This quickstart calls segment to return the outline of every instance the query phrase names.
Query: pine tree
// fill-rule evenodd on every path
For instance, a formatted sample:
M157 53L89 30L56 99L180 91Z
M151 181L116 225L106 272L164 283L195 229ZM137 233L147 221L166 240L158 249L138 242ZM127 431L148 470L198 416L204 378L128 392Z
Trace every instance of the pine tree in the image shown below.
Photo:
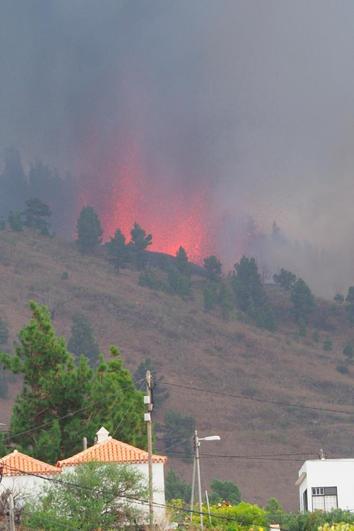
M315 301L310 289L306 283L300 278L294 283L292 288L291 295L291 301L293 305L293 308L296 321L300 324L306 324L308 320L310 314L313 310L315 306Z
M26 208L22 215L24 220L23 223L25 227L31 228L35 230L44 235L49 235L49 220L51 213L49 206L37 198L33 198L26 201Z
M78 237L77 242L79 249L82 253L92 253L99 247L102 241L102 236L103 232L99 218L93 207L87 206L81 210L77 223L77 233Z
M99 354L99 347L97 343L90 323L86 317L82 314L78 314L73 317L71 331L71 336L68 343L68 347L69 351L77 356L84 355L87 357L91 365L95 365L97 363Z
M22 217L20 212L16 212L10 211L8 217L8 222L10 229L16 232L21 232L23 229L23 224Z
M108 254L109 261L111 262L117 272L124 266L127 260L127 247L125 243L125 238L121 231L117 229L114 235L106 245Z
M273 313L262 284L255 259L243 256L239 263L235 264L232 282L232 286L234 291L236 304L238 308L255 321L258 326L273 330L275 326Z
M280 274L274 274L273 277L274 282L286 290L290 290L293 286L296 281L296 275L291 272L286 270L282 268L279 273Z
M120 440L141 447L145 446L145 429L143 417L144 406L141 392L137 390L129 372L123 365L119 352L116 348L112 348L110 360L106 361L100 355L99 364L95 369L90 368L85 357L81 357L76 361L67 349L64 339L56 335L47 307L31 302L32 318L19 334L19 341L14 354L0 353L0 361L5 368L16 374L23 375L23 389L16 399L11 418L9 438L19 449L30 455L48 462L54 462L80 450L83 435L92 441L98 428L103 425L111 432L112 436L119 436Z
M182 246L180 246L176 254L176 266L180 274L187 276L190 276L190 263L188 259L188 256L185 250Z
M146 234L146 232L139 224L135 222L133 227L131 231L131 240L129 243L129 247L133 254L135 264L138 270L144 269L146 263L146 259L145 252L148 246L152 244L152 234Z
M204 267L206 271L208 279L211 281L217 281L221 279L222 273L222 265L220 261L218 260L216 256L212 255L204 259Z

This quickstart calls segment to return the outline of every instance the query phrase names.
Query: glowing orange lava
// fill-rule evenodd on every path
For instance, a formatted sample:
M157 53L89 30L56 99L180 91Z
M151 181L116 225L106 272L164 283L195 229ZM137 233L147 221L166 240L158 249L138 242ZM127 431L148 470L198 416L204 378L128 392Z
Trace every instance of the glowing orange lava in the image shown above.
M105 240L113 235L117 228L121 229L129 242L131 228L136 221L149 233L153 235L153 243L150 249L174 255L181 245L185 248L191 260L201 262L203 258L214 252L214 243L209 219L211 206L206 192L194 186L182 187L176 180L170 179L148 178L138 148L134 142L130 142L124 151L120 150L110 161L106 160L99 170L100 175L106 176L103 181L89 182L80 198L81 207L84 204L92 204L98 211L104 230Z

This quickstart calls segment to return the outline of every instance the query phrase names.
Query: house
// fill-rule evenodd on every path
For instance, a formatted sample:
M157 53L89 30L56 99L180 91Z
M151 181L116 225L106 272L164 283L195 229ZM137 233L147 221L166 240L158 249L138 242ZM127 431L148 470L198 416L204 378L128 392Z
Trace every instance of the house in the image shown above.
M56 476L61 472L58 468L31 457L16 450L0 459L0 470L2 478L0 484L0 495L4 492L11 491L14 496L16 495L24 499L28 497L37 495L44 485L48 482L47 480Z
M330 511L338 508L344 510L354 511L354 459L325 459L323 455L319 460L307 460L299 470L299 476L296 485L299 489L300 509L302 512L319 510L326 511Z
M121 442L112 438L104 427L101 427L96 436L96 443L92 446L67 459L58 461L57 466L60 470L69 469L69 470L78 465L90 462L112 463L130 465L140 472L148 485L148 452L137 448L126 443ZM153 502L160 505L154 507L154 513L156 521L164 520L165 514L164 507L165 501L164 466L167 460L165 456L153 455L152 459L153 467Z

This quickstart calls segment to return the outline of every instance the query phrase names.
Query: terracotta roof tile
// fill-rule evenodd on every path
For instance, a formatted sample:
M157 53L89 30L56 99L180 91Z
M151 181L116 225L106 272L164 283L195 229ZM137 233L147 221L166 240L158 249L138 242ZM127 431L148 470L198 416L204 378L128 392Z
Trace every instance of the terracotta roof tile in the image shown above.
M133 464L148 463L148 452L134 447L128 444L116 440L112 438L108 438L107 440L96 444L69 458L57 462L57 466L62 467L81 464L88 462L105 462L127 464ZM153 455L152 459L153 463L164 463L168 460L165 456Z
M58 468L26 455L14 449L14 451L0 459L0 466L3 465L3 476L15 476L28 474L49 475L59 473Z

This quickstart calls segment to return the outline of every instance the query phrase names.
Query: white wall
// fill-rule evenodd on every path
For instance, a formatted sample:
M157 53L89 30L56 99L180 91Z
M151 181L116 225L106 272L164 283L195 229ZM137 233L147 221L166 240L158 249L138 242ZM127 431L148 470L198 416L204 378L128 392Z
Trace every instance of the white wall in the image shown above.
M37 497L42 488L48 485L49 482L46 480L38 477L26 475L12 476L8 476L4 475L2 479L0 486L0 494L6 490L10 490L16 498L19 494L18 499L24 501L32 497ZM54 476L47 476L50 478L58 476L56 475Z
M303 472L307 475L299 487L300 510L304 512L303 499L303 493L307 488L308 498L308 510L312 512L312 487L337 487L338 501L338 508L345 510L354 511L354 459L327 459L325 460L312 460L306 461L299 471L299 478Z
M153 463L153 499L154 503L165 505L165 492L164 469L164 463ZM133 464L131 465L127 464L136 470L142 475L145 488L148 488L148 464ZM153 506L155 524L156 523L164 522L165 518L166 512L164 507ZM149 508L147 502L138 507L143 513L148 514ZM63 475L67 471L73 471L76 466L68 466L63 468ZM64 477L61 478L65 481ZM118 463L117 466L121 466Z
M165 503L165 493L164 470L164 465L161 463L153 463L153 502L164 505ZM132 466L141 473L146 479L146 483L148 486L148 464L137 464ZM154 510L155 520L157 523L161 521L165 518L165 509L156 506L152 509Z

